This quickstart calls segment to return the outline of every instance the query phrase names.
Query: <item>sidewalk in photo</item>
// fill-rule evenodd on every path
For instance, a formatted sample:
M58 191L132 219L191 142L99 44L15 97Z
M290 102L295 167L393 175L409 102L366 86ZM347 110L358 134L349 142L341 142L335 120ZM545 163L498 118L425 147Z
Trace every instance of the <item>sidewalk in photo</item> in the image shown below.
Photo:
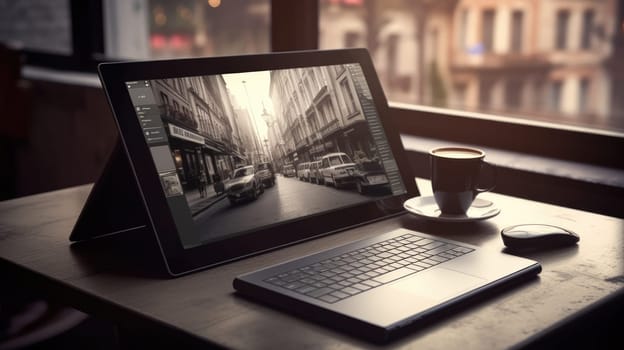
M213 185L208 185L206 189L206 194L204 198L200 197L199 189L193 189L185 192L186 198L193 216L217 203L222 199L226 197L226 193L225 192L218 195L215 191Z

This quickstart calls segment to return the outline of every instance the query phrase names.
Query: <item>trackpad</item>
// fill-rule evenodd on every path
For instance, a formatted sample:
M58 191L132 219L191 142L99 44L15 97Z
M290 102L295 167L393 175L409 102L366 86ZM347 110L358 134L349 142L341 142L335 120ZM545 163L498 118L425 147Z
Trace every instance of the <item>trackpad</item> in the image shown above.
M485 279L480 278L459 272L440 267L421 272L410 278L406 278L399 282L391 285L390 288L400 290L401 294L409 294L415 297L426 298L425 300L438 301L452 297L470 289L483 283Z

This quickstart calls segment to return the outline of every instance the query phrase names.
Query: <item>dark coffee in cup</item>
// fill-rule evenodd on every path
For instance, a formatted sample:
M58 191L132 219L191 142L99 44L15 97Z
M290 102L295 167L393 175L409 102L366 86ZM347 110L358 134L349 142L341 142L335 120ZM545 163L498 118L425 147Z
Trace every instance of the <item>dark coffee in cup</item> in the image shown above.
M479 188L479 181L483 165L490 165L484 161L485 153L479 149L464 147L443 147L434 149L430 151L431 163L431 181L435 200L443 214L461 215L466 213L474 200L479 193L491 190L494 186L487 188Z

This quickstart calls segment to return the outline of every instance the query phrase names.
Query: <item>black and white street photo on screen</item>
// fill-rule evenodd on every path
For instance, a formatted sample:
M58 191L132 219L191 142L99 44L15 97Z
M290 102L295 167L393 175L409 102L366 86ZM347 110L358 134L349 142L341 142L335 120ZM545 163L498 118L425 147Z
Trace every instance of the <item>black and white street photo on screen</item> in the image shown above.
M379 198L392 193L387 161L382 158L367 119L366 103L371 104L367 83L358 80L359 67L329 66L155 80L149 84L167 135L175 170L175 180L183 192L203 242L227 235L241 233L261 227ZM174 193L175 184L172 177L171 189L166 193Z

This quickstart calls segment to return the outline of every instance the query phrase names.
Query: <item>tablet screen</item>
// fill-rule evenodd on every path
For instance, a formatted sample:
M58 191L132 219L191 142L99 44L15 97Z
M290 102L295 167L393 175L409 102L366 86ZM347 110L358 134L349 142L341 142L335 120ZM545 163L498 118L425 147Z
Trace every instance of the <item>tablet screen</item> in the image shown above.
M267 228L271 226L406 193L401 177L360 65L350 64L161 79L127 81L126 86L151 154L170 210L184 248L190 248Z

